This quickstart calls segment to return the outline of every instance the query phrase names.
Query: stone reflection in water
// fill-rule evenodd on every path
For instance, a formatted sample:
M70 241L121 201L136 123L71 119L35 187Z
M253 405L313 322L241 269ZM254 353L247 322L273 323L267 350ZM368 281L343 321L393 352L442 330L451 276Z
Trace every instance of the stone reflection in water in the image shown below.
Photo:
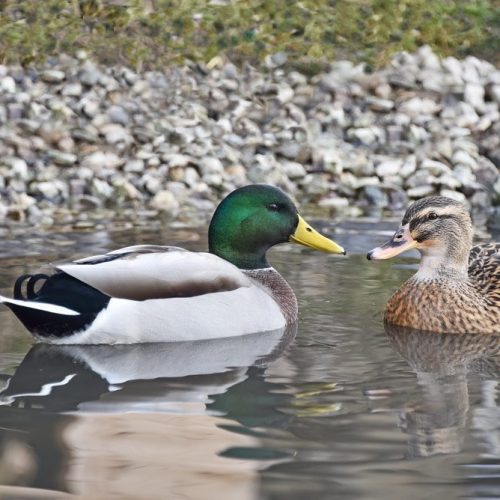
M209 407L215 395L225 393L232 385L245 382L249 370L264 370L267 364L279 357L295 335L295 326L284 330L267 332L236 338L186 343L107 346L72 346L34 345L0 394L0 423L3 446L0 464L14 444L20 449L32 450L23 471L4 479L2 483L66 491L86 496L165 498L165 493L172 497L199 498L217 497L222 490L231 498L254 498L259 462L235 460L224 456L227 450L259 446L256 438L224 430L218 417L225 409Z
M405 358L417 375L417 380L423 391L424 401L420 404L402 410L400 428L410 436L408 453L410 457L423 457L442 453L446 454L457 453L462 450L466 433L469 408L469 374L474 373L496 378L500 375L500 337L493 335L471 334L467 335L431 333L385 324L386 331L396 350ZM489 407L498 412L498 407L492 404L477 409L475 420L478 424L481 419L491 420ZM495 388L497 381L483 383L487 388L492 382ZM480 423L480 429L485 429L484 421Z

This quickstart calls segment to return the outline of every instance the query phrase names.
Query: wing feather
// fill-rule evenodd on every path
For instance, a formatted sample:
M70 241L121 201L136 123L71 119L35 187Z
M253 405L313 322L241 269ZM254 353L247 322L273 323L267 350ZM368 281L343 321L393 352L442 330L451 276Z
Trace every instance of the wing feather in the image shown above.
M494 303L500 305L500 243L488 243L490 244L477 245L472 248L469 259L469 276L474 282L477 287Z
M235 266L212 254L191 252L173 247L164 247L148 245L122 248L103 255L88 258L65 264L55 264L56 268L93 287L111 297L142 301L143 300L178 297L191 297L200 295L234 290L238 288L250 286L250 279Z

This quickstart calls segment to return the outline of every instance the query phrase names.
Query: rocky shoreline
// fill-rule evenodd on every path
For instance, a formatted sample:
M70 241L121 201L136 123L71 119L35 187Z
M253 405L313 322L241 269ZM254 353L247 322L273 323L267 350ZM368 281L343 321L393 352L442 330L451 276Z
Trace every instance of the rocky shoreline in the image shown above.
M95 210L146 211L150 217L160 213L179 221L207 220L219 199L236 187L252 182L276 184L295 196L300 204L313 204L333 216L352 217L402 211L410 200L438 193L466 202L474 210L500 213L500 71L488 62L472 57L439 59L428 47L421 48L416 54L397 54L385 69L368 74L363 66L344 61L334 62L322 73L309 77L288 68L284 53L267 58L265 68L238 67L218 57L205 66L194 64L157 71L137 73L126 67L107 67L91 62L83 52L76 58L62 56L38 68L0 66L0 219L26 221L31 224L51 226L61 214L68 219Z

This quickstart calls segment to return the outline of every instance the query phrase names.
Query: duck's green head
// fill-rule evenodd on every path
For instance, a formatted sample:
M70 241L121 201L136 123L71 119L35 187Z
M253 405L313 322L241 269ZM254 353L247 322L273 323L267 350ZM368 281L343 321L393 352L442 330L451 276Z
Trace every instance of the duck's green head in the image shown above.
M229 194L220 204L216 210L209 227L209 251L214 254L232 263L241 269L257 269L269 267L266 258L266 251L276 244L292 241L309 247L328 252L345 254L344 249L331 240L321 235L300 217L295 206L288 196L279 189L268 185L250 185L238 189Z

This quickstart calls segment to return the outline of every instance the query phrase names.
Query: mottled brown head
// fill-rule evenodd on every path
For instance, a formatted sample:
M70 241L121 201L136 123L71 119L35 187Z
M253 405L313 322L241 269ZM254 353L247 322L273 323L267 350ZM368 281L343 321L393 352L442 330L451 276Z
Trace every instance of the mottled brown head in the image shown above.
M472 243L473 230L470 216L468 211L464 205L452 199L439 196L420 199L410 206L404 215L401 227L396 232L390 241L368 253L367 257L374 260L390 258L412 248L418 249L423 257L433 258L432 265L434 269L442 267L462 268L466 269L469 254Z

